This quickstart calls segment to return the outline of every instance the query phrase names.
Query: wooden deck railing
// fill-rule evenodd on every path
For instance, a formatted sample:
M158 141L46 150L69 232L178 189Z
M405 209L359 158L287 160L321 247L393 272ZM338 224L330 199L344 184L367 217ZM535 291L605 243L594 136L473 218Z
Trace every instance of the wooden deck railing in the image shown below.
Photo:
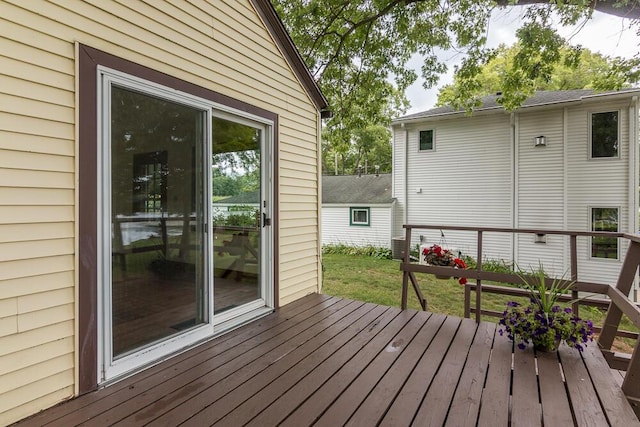
M405 310L407 306L408 286L410 281L423 310L427 310L427 301L420 288L415 274L416 272L450 276L462 276L461 271L452 267L421 265L411 262L411 239L413 230L456 230L476 233L477 239L476 268L464 270L464 277L475 282L465 285L465 317L470 317L474 312L476 321L480 322L482 315L501 316L501 312L482 309L482 293L490 293L514 296L525 296L529 294L525 289L494 285L484 285L483 281L517 284L523 284L522 278L514 273L501 273L482 270L483 252L483 239L486 233L505 233L561 235L569 237L570 265L571 296L567 295L560 299L566 302L573 301L573 311L579 313L579 305L589 305L607 308L606 318L599 330L598 345L611 368L626 371L625 379L621 387L640 418L640 358L638 333L618 330L623 313L636 327L640 329L640 308L628 298L640 264L640 236L622 233L600 232L586 232L501 228L490 228L432 225L403 225L406 231L403 259L400 267L403 272L402 295L401 307ZM629 244L616 285L580 281L578 269L577 237L612 237L625 239ZM612 351L612 345L616 336L635 338L636 344L631 355L622 354ZM603 295L605 298L578 299L580 292ZM471 292L475 292L475 304L471 305ZM547 284L553 282L551 277Z

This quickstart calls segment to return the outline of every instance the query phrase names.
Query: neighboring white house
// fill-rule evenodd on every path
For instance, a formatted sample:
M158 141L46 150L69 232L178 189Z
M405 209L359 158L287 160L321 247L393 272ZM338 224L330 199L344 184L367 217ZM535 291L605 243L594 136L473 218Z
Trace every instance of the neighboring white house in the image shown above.
M513 113L508 112L496 103L497 95L484 98L483 103L471 116L447 107L441 107L393 120L393 196L398 200L393 235L403 236L402 223L586 231L597 230L636 233L638 229L638 89L601 93L584 90L538 92ZM487 234L484 239L483 252L487 258L514 261L520 266L537 266L540 261L548 272L561 275L569 268L569 242L567 237L544 235L537 240L535 235ZM581 280L615 282L625 249L616 241L596 241L583 237L578 239L578 265ZM476 233L445 231L448 245L471 256L476 254ZM439 242L440 231L419 232L427 242ZM412 244L419 243L420 234L412 236Z
M391 190L392 177L390 173L375 175L323 176L322 229L322 245L341 244L352 246L370 246L391 248L393 214L395 201L392 197Z

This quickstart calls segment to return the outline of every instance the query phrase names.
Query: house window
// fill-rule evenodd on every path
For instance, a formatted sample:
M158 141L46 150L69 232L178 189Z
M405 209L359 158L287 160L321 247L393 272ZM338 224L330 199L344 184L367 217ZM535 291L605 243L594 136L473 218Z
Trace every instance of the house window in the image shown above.
M618 232L619 220L619 212L618 208L591 208L591 223L592 231L597 231ZM618 259L618 239L614 237L591 237L591 257L596 258Z
M608 112L592 113L591 118L591 158L597 158L618 157L619 139L618 125L619 121L619 116L618 111Z
M357 226L370 226L370 208L352 207L350 210L350 225Z
M424 130L419 132L419 151L428 151L434 149L434 130L433 129L429 130Z

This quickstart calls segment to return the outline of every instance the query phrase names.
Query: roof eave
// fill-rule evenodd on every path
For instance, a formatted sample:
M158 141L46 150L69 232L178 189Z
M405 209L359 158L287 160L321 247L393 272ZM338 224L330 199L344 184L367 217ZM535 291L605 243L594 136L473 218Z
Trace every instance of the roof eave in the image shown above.
M549 102L533 104L520 107L517 111L543 108L549 106L554 106L562 104L574 104L594 100L612 100L631 97L640 95L640 89L630 89L616 92L611 92L597 93L581 96L575 99ZM454 111L450 112L428 115L417 117L413 117L406 119L399 118L392 121L392 126L406 124L428 121L444 118L453 118L466 115L466 111ZM500 112L509 113L500 106L481 108L473 110L473 114L483 115Z

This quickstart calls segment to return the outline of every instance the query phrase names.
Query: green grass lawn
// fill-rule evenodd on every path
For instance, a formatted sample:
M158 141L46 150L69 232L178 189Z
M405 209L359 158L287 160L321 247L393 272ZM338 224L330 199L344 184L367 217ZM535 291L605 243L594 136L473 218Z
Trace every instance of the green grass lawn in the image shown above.
M402 273L400 269L400 262L396 260L381 259L360 255L329 254L325 253L323 257L324 276L323 281L323 293L329 295L385 305L399 307L401 303ZM423 294L427 299L428 311L464 317L464 287L454 279L444 280L436 279L433 275L416 273ZM506 301L514 299L514 297L496 295L483 293L483 309L504 311ZM593 321L595 325L602 325L605 313L597 308L581 306L580 316ZM413 289L409 283L409 308L421 309ZM631 353L633 343L626 340L626 344L621 342L617 347L623 351ZM623 317L622 329L637 331L626 317ZM486 317L482 319L497 322L497 317ZM471 293L473 305L475 302L475 294Z

